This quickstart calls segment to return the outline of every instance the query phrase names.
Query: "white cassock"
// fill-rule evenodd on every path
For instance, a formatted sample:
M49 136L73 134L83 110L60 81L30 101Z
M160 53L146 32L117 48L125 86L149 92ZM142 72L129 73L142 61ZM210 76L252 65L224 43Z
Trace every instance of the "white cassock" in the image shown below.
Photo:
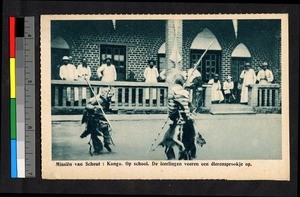
M108 64L103 64L97 69L97 73L98 77L102 77L102 80L100 81L107 82L113 82L117 80L117 73L114 65L112 64L109 66L106 65ZM115 92L114 88L111 88L111 93L115 94ZM115 97L114 95L111 99L112 103L113 102L115 101ZM101 93L101 87L99 90L99 93ZM106 91L106 88L105 89ZM108 88L107 89L108 91Z
M116 70L114 65L112 64L109 66L106 65L108 64L103 64L97 69L97 73L98 77L102 77L102 80L100 81L107 82L111 82L116 81L117 77L117 75ZM103 71L103 75L102 73Z
M219 80L217 81L219 82L214 82L214 79L210 79L210 82L209 80L208 84L212 84L211 97L212 101L220 101L220 102L224 100L224 98L223 94L221 90L221 84Z
M254 85L256 81L256 77L255 73L253 69L249 69L248 71L243 70L241 73L240 78L244 79L243 80L241 95L241 99L240 102L243 103L247 103L249 98L248 97L248 86L250 85Z
M83 76L83 74L88 81L89 81L91 76L91 70L89 66L85 67L81 66L83 65L81 64L79 65L78 65L77 69L78 77L78 81L85 81L85 80ZM86 99L86 87L83 87L82 90L82 99Z
M259 84L269 84L273 81L274 77L272 71L268 69L264 70L260 70L257 75L257 79L259 82Z
M72 64L68 64L66 65L62 65L60 68L60 70L59 75L62 80L73 81L77 80L78 78L77 70L75 66ZM71 88L69 87L67 87L67 101L70 101L71 99ZM77 96L77 100L75 95L79 95L78 94L78 89L76 86L74 89L74 100L76 101L78 100L78 96Z
M151 67L147 67L144 72L144 76L146 80L145 79L145 83L152 84L154 84L158 82L157 79L158 75L159 77L158 71L156 67L150 68ZM145 98L148 99L149 99L149 95L150 89L148 88L144 89L146 90ZM151 98L156 99L156 89L153 89L153 95L152 93L153 97Z
M231 89L232 91L234 87L234 83L231 81L232 82L225 81L223 84L223 89L225 94L230 94L231 93Z
M186 86L189 87L192 85L193 81L196 77L201 77L201 73L196 69L194 71L194 68L189 68L191 69L188 69L187 74L186 78L187 76ZM192 102L193 98L193 91L191 88L189 91L190 96L189 94L190 102Z

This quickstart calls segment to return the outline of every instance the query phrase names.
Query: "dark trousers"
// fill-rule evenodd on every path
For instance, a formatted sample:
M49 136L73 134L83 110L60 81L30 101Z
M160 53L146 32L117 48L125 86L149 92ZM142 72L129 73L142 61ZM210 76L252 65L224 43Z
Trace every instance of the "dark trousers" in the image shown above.
M103 149L103 145L101 141L98 137L97 134L91 134L91 138L95 154L96 153L100 153Z

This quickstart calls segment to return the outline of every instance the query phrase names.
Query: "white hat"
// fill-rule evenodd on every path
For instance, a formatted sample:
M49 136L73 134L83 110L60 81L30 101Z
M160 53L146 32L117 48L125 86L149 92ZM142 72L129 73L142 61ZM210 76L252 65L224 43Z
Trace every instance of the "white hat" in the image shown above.
M230 76L228 76L227 79L232 79L232 77Z
M263 66L268 66L268 63L267 62L263 62Z
M69 60L69 57L67 56L63 56L62 60Z

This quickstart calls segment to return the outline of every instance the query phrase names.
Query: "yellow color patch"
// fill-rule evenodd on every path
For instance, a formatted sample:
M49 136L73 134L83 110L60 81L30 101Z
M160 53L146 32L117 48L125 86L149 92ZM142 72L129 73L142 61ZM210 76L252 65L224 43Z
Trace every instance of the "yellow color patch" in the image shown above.
M15 58L10 58L10 98L16 98L16 69Z

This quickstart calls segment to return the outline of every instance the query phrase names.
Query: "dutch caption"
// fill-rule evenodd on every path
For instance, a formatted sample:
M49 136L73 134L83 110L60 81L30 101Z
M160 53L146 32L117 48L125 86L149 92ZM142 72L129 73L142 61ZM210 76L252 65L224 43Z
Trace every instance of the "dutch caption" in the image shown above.
M129 161L116 162L114 161L105 161L94 162L91 161L87 162L57 162L54 164L58 167L65 167L72 166L79 167L83 166L92 167L109 166L114 167L127 166L125 167L138 166L148 166L169 167L167 166L176 167L185 166L196 167L210 167L208 166L215 167L250 167L253 165L249 162L239 162L241 161L233 162L196 162L176 161L133 161L135 162Z

